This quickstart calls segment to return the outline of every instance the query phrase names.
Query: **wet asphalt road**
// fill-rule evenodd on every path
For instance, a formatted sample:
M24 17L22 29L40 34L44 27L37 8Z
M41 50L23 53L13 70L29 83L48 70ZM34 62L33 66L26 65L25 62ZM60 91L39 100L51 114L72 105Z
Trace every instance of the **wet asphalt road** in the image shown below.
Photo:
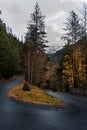
M54 109L56 108L51 108L43 106L38 106L33 104L29 104L18 102L15 101L11 99L6 95L9 90L13 87L19 83L24 79L22 78L16 78L18 79L11 80L4 83L0 83L0 130L87 130L87 97L78 96L74 96L67 94L60 93L54 92L49 92L50 94L54 96L59 97L70 104L70 106L62 109L63 110Z

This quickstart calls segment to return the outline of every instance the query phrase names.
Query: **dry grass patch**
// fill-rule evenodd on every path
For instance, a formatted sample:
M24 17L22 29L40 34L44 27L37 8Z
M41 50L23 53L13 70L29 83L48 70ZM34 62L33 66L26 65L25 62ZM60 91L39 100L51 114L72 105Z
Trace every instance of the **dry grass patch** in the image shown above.
M43 90L42 90L35 86L32 87L31 91L23 91L23 88L22 90L24 82L22 82L22 83L15 87L11 90L9 91L8 95L9 97L13 97L19 100L21 100L27 102L32 102L37 104L41 104L54 105L65 105L63 106L67 105L67 104L60 100L61 99L55 98L49 95Z

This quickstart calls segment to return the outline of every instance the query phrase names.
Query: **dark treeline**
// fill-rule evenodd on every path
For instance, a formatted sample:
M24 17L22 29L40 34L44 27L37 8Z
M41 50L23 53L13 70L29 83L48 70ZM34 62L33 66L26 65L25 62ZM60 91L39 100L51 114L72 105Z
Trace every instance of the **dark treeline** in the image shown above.
M20 64L21 60L21 51L23 44L24 43L20 42L18 38L12 34L12 29L6 26L6 25L0 18L0 80L3 76L3 78L9 78L13 76L15 74L17 74L21 72L21 68Z

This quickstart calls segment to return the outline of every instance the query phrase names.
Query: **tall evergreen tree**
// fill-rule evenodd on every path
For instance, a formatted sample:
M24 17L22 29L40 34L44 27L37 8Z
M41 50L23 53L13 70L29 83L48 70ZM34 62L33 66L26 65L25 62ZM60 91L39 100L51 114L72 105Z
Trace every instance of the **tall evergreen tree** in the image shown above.
M45 26L44 22L45 16L43 16L41 11L40 10L38 3L36 2L35 6L34 11L31 15L31 21L29 21L27 29L28 29L27 33L26 34L26 41L25 43L26 53L27 51L26 56L26 61L27 71L28 81L29 85L33 83L35 84L36 83L37 71L40 71L38 67L38 62L40 65L40 60L39 56L43 53L44 53L44 50L46 46L45 43L48 41L44 38L46 38Z
M66 27L66 28L63 29L66 31L66 32L64 36L63 35L63 39L67 41L67 43L74 44L79 40L80 40L81 36L80 38L81 34L81 27L79 19L77 14L73 11L71 11L69 17L67 18L67 22L65 23Z

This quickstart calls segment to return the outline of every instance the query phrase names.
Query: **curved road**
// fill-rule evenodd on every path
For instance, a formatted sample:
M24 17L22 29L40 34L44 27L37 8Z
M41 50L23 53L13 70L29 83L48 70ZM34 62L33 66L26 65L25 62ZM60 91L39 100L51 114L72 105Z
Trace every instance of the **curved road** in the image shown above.
M70 107L65 108L61 110L58 110L54 108L48 108L44 106L44 107L30 104L20 103L16 102L11 99L6 95L9 90L13 87L19 83L23 80L23 77L22 77L11 80L10 80L4 83L0 83L0 130L87 130L87 97L77 96L72 96L72 95L55 92L50 92L48 93L54 96L59 97L70 104Z

